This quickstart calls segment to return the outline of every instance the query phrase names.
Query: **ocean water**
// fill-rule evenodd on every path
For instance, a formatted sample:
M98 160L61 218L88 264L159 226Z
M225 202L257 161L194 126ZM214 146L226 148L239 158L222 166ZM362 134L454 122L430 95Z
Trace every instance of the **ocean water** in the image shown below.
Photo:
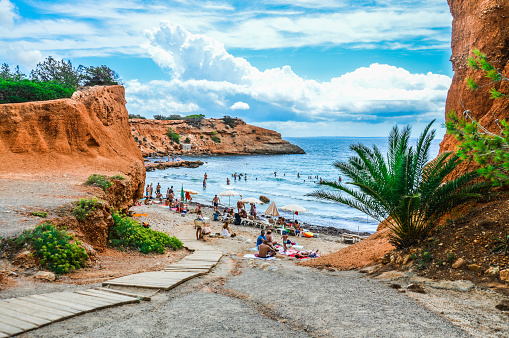
M331 201L320 200L306 195L324 186L319 186L317 176L325 180L336 181L341 173L332 164L337 161L345 161L353 155L349 148L351 144L361 143L367 146L377 145L384 154L387 148L387 138L325 137L307 137L305 138L285 138L290 142L299 146L305 150L307 154L275 155L224 156L180 156L186 160L200 160L206 163L198 168L171 168L164 170L158 170L147 173L147 182L156 186L158 182L163 186L161 190L164 196L167 188L173 186L178 197L181 187L196 190L199 194L193 196L193 200L210 205L214 195L226 190L235 190L244 197L259 197L263 194L280 207L289 204L298 204L310 211L296 216L291 213L280 211L282 215L288 218L296 217L299 221L314 225L331 226L356 231L375 232L379 222L354 209ZM240 196L220 197L223 205L235 207ZM430 154L433 159L438 153L440 140L434 140ZM235 173L247 173L247 179L234 180L231 175ZM263 213L270 203L256 206L258 213ZM204 173L208 173L207 188L203 187ZM349 181L346 177L342 177L344 183ZM230 178L230 185L225 181Z

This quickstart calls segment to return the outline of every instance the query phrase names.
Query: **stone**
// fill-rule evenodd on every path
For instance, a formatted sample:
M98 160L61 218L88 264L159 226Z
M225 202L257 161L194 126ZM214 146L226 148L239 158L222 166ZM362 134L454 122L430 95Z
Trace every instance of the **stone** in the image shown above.
M505 269L500 271L500 278L502 281L509 282L509 269Z
M268 267L271 265L268 263L264 263L260 265L259 268L259 269L263 269Z
M404 265L408 264L411 260L411 256L412 255L408 254L404 256L403 259L402 264Z
M465 261L463 258L459 258L452 264L452 268L454 269L458 269L464 266L466 262Z
M507 300L503 300L499 303L494 307L501 311L509 311L509 301Z
M390 253L386 253L381 259L380 262L385 265L386 263L387 265L390 261L390 255L391 257Z
M39 272L35 274L34 278L39 279L43 279L49 281L55 281L56 279L56 277L54 273L45 271L39 271Z
M457 280L455 281L445 281L433 282L429 283L429 287L430 286L437 289L441 289L457 291L462 292L468 292L474 288L475 286L473 282L466 280Z
M417 293L425 294L426 292L422 286L418 284L409 284L406 289L409 291Z
M259 197L260 201L264 202L262 203L266 203L270 202L270 199L263 195Z
M401 287L401 285L400 284L392 283L393 284L389 284L389 288L390 287L394 289L400 289Z
M382 280L395 280L406 277L404 273L403 272L395 271L388 271L383 273L377 277L375 278Z
M498 266L495 267L493 266L489 268L483 272L487 275L497 275L499 273L500 269L500 267Z
M476 271L480 269L482 269L480 268L482 267L477 264L469 264L467 267L468 270L472 271Z

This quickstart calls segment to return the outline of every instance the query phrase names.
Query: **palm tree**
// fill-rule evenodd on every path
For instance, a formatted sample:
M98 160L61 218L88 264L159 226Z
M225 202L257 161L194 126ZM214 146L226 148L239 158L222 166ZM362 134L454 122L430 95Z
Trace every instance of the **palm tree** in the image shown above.
M376 145L371 149L361 144L351 145L350 149L357 154L345 162L335 162L334 164L344 175L353 181L346 184L354 187L332 182L321 183L337 189L345 194L319 190L309 195L324 199L332 200L360 210L380 222L387 220L391 231L390 242L399 248L412 246L428 235L430 230L435 227L439 218L457 206L473 198L479 198L482 192L488 190L489 184L476 180L479 176L474 172L469 172L449 180L445 180L461 161L458 156L449 152L443 153L429 163L429 149L436 132L430 129L434 119L425 129L417 141L415 149L409 145L411 127L407 126L400 131L396 125L389 135L389 148L385 159Z

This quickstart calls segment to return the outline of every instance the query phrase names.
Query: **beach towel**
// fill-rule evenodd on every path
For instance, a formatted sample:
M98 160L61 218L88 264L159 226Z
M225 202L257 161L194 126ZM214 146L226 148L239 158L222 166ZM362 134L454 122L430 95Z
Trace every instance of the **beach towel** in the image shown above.
M277 257L272 257L264 258L258 257L254 254L246 254L242 257L245 259L253 259L270 260L275 260L276 258Z

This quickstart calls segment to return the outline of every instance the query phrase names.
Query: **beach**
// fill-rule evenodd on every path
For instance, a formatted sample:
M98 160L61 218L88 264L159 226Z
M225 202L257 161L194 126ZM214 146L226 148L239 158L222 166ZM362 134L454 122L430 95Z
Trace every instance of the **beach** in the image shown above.
M58 337L71 336L96 337L155 336L190 337L206 334L211 337L235 336L240 337L290 335L297 337L380 336L431 337L435 336L458 337L503 337L509 329L503 313L493 307L503 296L485 290L475 289L468 292L435 289L425 285L426 294L399 291L388 286L394 283L411 282L403 279L395 280L384 275L381 279L371 275L366 271L338 271L334 269L315 269L301 266L298 259L280 256L275 262L241 258L253 247L259 229L232 225L231 230L238 234L237 238L206 238L205 245L222 250L223 257L210 273L190 280L169 291L157 293L149 302L112 308L86 314L47 326L20 337ZM93 279L93 270L100 274L101 254L93 268L69 274L56 283L35 282L29 277L20 276L18 286L2 290L1 298L65 290L74 291L96 286L117 272L111 271L104 278ZM132 207L135 213L148 215L137 217L141 221L148 221L152 229L164 231L181 238L194 238L194 216L189 214L184 217L157 205ZM347 245L325 238L293 238L306 248L317 249L323 254L337 251ZM156 269L155 261L168 260L167 255L155 255L150 266L137 266L138 272ZM211 221L211 227L214 233L219 230L221 223ZM205 208L204 217L211 217L210 209ZM136 272L132 269L125 274ZM185 255L186 250L179 250Z

